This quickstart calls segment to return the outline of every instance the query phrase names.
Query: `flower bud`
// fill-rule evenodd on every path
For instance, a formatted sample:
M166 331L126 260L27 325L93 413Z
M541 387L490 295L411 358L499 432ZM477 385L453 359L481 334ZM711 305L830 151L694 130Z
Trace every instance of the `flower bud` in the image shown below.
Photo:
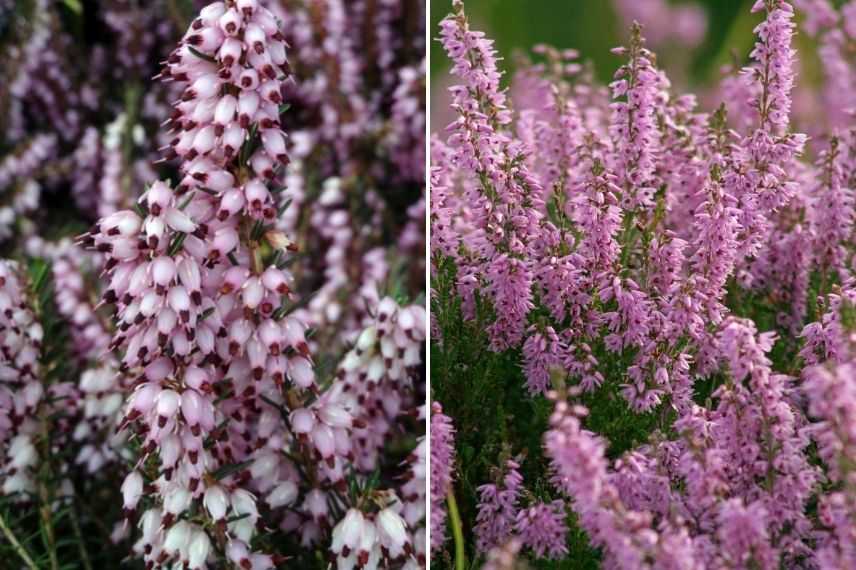
M271 508L277 508L293 504L298 496L298 490L296 484L289 480L287 480L274 487L272 491L268 495L266 501Z
M348 556L348 553L356 550L360 543L361 537L365 530L365 527L370 525L359 510L351 508L347 512L342 520L333 528L332 543L330 549L334 553Z
M229 68L240 59L243 49L243 45L238 39L231 37L227 37L221 46L218 53L220 59L224 67Z
M222 31L229 36L233 36L237 34L241 27L243 18L240 12L235 8L229 8L220 18L218 24Z
M175 391L168 389L162 391L157 395L156 402L156 408L158 416L163 419L163 423L174 416L179 407L181 402L181 398Z
M298 408L290 413L290 420L293 432L300 434L307 434L311 432L316 422L314 413L305 408Z
M133 470L126 476L122 485L121 490L123 497L123 505L125 510L128 511L135 509L143 491L143 479L139 471Z
M192 528L190 524L183 520L177 522L167 531L163 546L164 550L171 555L176 555L188 548L191 536Z
M224 520L229 506L229 500L227 495L223 488L218 485L213 485L206 490L203 501L204 506L215 521Z
M203 530L196 530L192 536L188 551L188 563L191 570L197 570L205 567L205 564L211 550L211 543L207 533Z
M400 557L404 552L404 547L408 542L408 536L404 520L394 511L388 507L379 512L375 520L378 538L380 543L389 551L390 558L394 559Z
M167 256L161 256L152 261L151 267L152 278L155 283L162 286L168 286L176 275L176 266L173 259Z

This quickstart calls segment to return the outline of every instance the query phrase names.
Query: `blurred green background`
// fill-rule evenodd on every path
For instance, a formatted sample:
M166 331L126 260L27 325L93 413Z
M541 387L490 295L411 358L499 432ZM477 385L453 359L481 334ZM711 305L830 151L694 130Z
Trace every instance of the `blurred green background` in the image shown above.
M514 49L527 49L537 43L547 43L560 48L573 48L579 50L583 59L590 59L595 65L601 78L607 81L620 61L608 51L623 42L625 31L611 0L467 0L465 6L473 27L486 31L495 40L498 51L508 59ZM704 79L720 65L728 61L731 46L743 53L752 43L751 29L759 19L748 12L754 0L694 0L696 4L703 6L708 18L708 32L703 43L692 54L691 70L693 79ZM437 23L451 11L451 0L431 0L431 40L437 37ZM436 77L447 68L448 61L439 43L432 40L431 51L431 75ZM672 3L694 3L689 1ZM734 44L739 40L742 45Z
M607 83L622 60L610 53L610 49L625 43L626 29L614 6L613 0L467 0L465 6L473 28L483 30L494 40L506 71L512 71L513 53L527 50L537 43L546 43L561 48L573 48L579 51L582 59L593 61L598 77ZM732 62L735 52L745 61L753 42L752 28L761 20L759 15L749 13L754 0L683 0L672 4L693 3L702 6L707 17L707 32L702 42L694 49L670 45L656 46L659 63L678 86L708 84L718 80L720 66ZM451 10L451 0L432 0L430 7L431 67L433 111L439 111L435 106L443 100L437 97L437 92L444 89L448 60L438 40L438 24ZM434 130L443 125L432 124Z

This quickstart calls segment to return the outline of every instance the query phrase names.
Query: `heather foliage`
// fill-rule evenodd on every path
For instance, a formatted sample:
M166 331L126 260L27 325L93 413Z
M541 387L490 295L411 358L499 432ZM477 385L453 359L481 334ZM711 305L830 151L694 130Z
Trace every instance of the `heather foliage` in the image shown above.
M242 568L425 568L426 555L427 416L423 362L425 349L424 2L269 1L265 0L52 2L0 2L0 30L4 61L0 74L0 326L0 550L2 568Z
M456 430L454 449L444 452L461 516L431 547L441 567L452 565L453 546L487 568L511 568L525 560L549 568L847 568L856 565L856 496L853 441L854 339L856 335L852 195L856 174L856 127L852 91L835 87L853 82L856 3L756 1L755 43L738 69L727 67L719 84L695 96L671 84L651 47L667 41L698 42L694 33L683 39L664 29L630 24L627 44L612 51L623 61L609 86L600 85L575 53L538 45L508 79L491 41L471 27L461 0L440 25L439 40L452 63L450 100L456 119L431 141L432 395ZM802 57L819 57L825 78L818 86L799 82ZM671 10L665 2L616 3L631 23L643 4L662 14ZM799 32L815 37L818 54L797 53L795 37Z

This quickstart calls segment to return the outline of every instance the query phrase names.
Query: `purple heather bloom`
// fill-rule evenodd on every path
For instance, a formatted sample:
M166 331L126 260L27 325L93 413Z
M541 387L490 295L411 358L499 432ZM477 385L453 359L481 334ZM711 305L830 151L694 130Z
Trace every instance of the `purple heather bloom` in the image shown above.
M477 520L474 530L478 551L485 553L495 547L503 544L512 537L519 511L518 502L522 487L523 479L518 470L519 466L514 460L508 460L504 467L501 483L481 485L478 489L479 497Z
M567 552L566 540L568 529L565 523L566 515L564 501L556 500L549 503L538 503L519 511L515 525L515 533L525 545L533 551L538 558L561 559Z
M523 345L524 370L527 380L527 388L530 395L545 394L550 388L550 374L553 367L561 366L563 360L562 356L566 349L552 327L547 327L542 333L533 328Z
M431 422L431 474L430 478L431 516L431 550L435 551L441 547L445 540L446 514L446 495L450 491L453 480L453 475L455 451L454 446L454 429L451 419L443 414L442 407L436 402L432 405Z
M644 39L641 34L641 27L637 24L632 27L632 35L629 48L617 48L614 52L628 57L629 61L616 72L615 79L610 85L613 98L610 132L616 150L612 166L620 181L618 185L622 188L622 205L630 211L647 211L654 207L654 194L659 183L655 175L656 163L660 150L660 134L657 124L657 116L668 97L667 91L669 84L664 74L654 66L652 53L644 47Z

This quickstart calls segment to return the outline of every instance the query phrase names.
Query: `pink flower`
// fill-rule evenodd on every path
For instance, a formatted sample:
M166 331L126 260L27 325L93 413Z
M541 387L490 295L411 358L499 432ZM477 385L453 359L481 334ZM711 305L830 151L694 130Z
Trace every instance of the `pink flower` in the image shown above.
M518 502L522 487L523 479L518 470L520 466L514 460L508 460L503 467L501 484L488 484L482 485L478 488L479 498L477 522L474 529L477 541L477 548L482 552L487 552L491 549L504 543L512 537L518 516L519 509Z
M518 513L515 525L515 531L525 545L532 549L538 558L560 559L567 554L566 539L568 531L565 521L566 516L564 502L559 499L550 503L539 503L523 509Z
M455 453L454 446L454 430L451 420L443 414L442 407L435 402L432 406L431 423L431 474L430 481L431 489L430 493L431 501L431 550L434 551L441 547L445 540L446 512L445 506L446 496L452 486Z

